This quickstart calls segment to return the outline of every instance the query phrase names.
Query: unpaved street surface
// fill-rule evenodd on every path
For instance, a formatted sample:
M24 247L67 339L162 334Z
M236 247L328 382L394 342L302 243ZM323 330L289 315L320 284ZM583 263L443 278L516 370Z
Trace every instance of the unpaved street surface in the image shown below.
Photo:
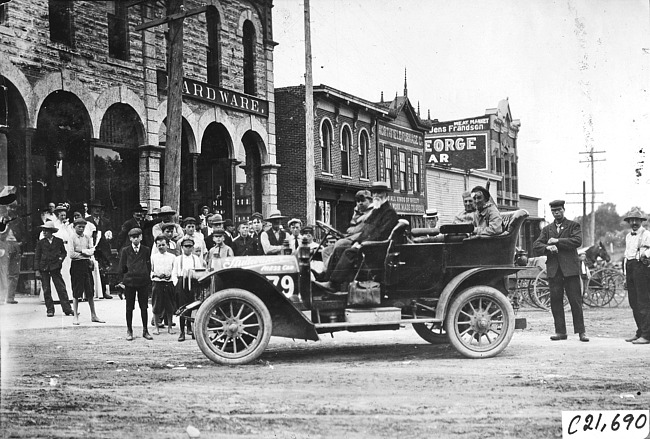
M5 329L2 334L2 396L0 416L2 437L107 438L184 438L188 424L198 428L202 438L391 438L403 437L460 438L561 438L561 410L647 409L650 405L650 345L636 346L622 340L631 334L632 318L629 308L584 310L591 343L580 343L575 335L563 342L551 342L552 320L550 313L529 309L520 310L519 315L528 318L528 330L517 330L509 347L496 359L466 360L447 345L433 346L420 339L410 326L400 331L326 335L319 343L272 338L268 351L254 365L231 367L219 366L206 359L192 340L179 344L174 336L163 333L150 342L138 337L131 343L124 341L124 326L118 326L124 304L114 300L101 305L115 308L115 324L71 326L67 320L56 328Z

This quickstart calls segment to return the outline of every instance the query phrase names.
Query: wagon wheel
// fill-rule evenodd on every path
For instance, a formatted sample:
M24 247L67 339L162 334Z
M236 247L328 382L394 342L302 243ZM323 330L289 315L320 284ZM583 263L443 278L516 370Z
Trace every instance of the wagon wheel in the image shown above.
M587 294L594 305L599 307L610 306L610 307L617 306L624 300L626 294L624 288L625 279L622 273L614 269L608 268L604 268L594 272L588 283Z
M256 296L248 291L240 289L226 289L212 295L200 306L195 323L195 331L197 343L202 352L211 360L217 363L233 365L245 364L251 362L260 356L267 346L272 332L272 322L270 314L265 304Z
M531 282L533 289L530 295L533 302L536 306L547 311L551 309L550 298L550 290L547 278L546 268L536 275L535 280ZM563 298L563 305L566 310L569 306L569 302L566 293Z
M412 323L413 328L420 337L426 341L432 344L444 344L449 343L448 335L443 326L442 323Z
M448 310L445 320L445 326L448 330L448 336L451 343L462 355L471 358L489 358L497 355L505 349L513 336L515 325L515 318L513 309L507 297L498 290L488 286L474 286L465 290L455 297Z

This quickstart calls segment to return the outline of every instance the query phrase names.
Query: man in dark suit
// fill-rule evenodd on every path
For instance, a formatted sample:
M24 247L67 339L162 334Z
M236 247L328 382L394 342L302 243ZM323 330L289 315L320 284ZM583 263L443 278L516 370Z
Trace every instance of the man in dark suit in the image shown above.
M350 248L341 247L335 248L334 252L328 262L328 266L324 278L330 280L326 282L315 282L327 291L338 291L344 282L349 282L354 279L355 266L362 243L366 241L382 241L388 239L392 230L398 224L398 216L388 200L388 195L391 190L390 186L384 182L374 182L370 189L373 199L373 211L366 221L365 225Z
M252 256L263 255L263 251L259 242L254 238L249 235L249 230L248 221L241 221L238 226L239 235L233 240L232 248L235 256Z
M43 231L44 238L38 241L36 247L34 265L36 278L42 278L42 284L45 303L48 317L53 317L55 312L53 299L51 293L51 285L50 278L53 281L58 295L61 307L65 315L70 316L74 315L67 293L65 283L61 274L62 263L67 255L63 240L52 235L59 230L52 221L45 221L47 222L39 228Z
M92 200L89 204L91 214L85 217L85 220L95 225L96 229L93 233L93 241L96 247L94 255L99 267L102 290L104 299L112 299L112 296L106 292L105 287L107 284L106 275L111 265L111 248L110 241L112 238L112 233L110 220L102 215L104 206L100 200Z
M574 332L579 334L580 341L586 342L590 341L586 335L582 307L582 298L580 282L580 261L576 250L582 245L581 229L579 223L564 218L564 207L565 203L562 199L550 202L551 211L555 220L544 228L532 247L536 256L547 256L546 267L551 298L551 306L555 327L555 335L551 336L551 340L567 340L563 300L565 292L570 303L573 320Z
M128 233L130 244L123 247L121 251L120 260L120 273L123 274L123 280L119 287L124 288L124 293L126 301L127 342L133 340L132 320L133 312L135 306L136 294L140 310L143 328L143 339L152 340L152 336L148 332L147 320L148 316L148 295L150 283L151 263L150 259L151 249L141 243L142 235L142 230L138 228L133 228Z
M128 237L128 232L134 228L138 228L142 230L145 228L145 215L147 211L147 207L141 204L136 204L132 209L132 217L124 222L118 235L116 246L119 253L123 247L129 244Z

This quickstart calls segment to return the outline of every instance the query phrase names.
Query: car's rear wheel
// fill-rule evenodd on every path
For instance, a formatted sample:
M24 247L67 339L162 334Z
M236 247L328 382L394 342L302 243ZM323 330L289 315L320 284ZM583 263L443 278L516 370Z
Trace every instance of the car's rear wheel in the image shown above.
M246 364L253 361L260 356L267 346L272 332L272 323L270 314L264 303L256 296L248 291L240 289L227 289L213 294L202 304L197 313L195 327L196 340L202 352L211 360L217 363L232 365Z
M413 328L420 337L426 341L432 344L444 344L449 343L448 335L443 326L442 323L412 323Z
M494 288L487 286L474 286L465 290L455 297L448 310L445 321L445 325L451 344L463 355L470 358L487 358L495 356L502 352L508 345L513 335L515 327L515 318L513 308L506 296Z

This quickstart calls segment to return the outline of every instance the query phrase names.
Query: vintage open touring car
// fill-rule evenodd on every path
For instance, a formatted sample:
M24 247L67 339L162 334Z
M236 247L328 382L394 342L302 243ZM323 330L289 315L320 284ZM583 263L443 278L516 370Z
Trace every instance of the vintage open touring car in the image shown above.
M245 364L257 359L267 347L271 336L318 341L320 334L347 331L397 330L409 323L423 339L433 344L450 342L462 355L471 358L485 358L497 355L509 344L516 326L525 328L525 319L515 319L513 308L507 296L507 276L523 268L514 265L515 246L520 226L528 214L524 209L502 214L505 229L501 235L489 237L471 236L467 225L449 225L434 229L409 229L408 221L400 220L386 241L363 243L355 279L345 291L333 294L323 290L315 283L310 264L310 250L304 242L297 255L237 257L218 260L214 270L196 277L202 291L202 299L178 311L193 318L195 336L200 349L209 359L222 364ZM318 222L326 235L339 233L323 223Z

